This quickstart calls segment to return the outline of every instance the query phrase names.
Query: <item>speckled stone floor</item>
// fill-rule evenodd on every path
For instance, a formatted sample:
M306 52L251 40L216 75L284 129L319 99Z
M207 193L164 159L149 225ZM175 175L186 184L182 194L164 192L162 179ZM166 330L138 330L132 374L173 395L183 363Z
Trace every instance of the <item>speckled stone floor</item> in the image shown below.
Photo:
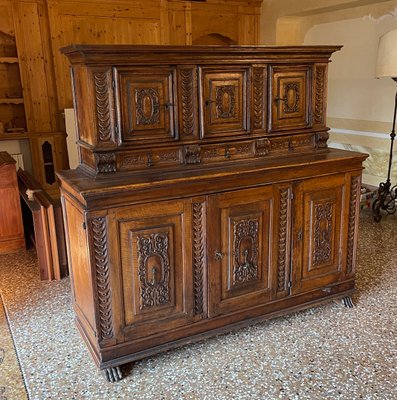
M361 218L357 278L357 294L353 297L358 307L347 309L332 303L282 317L146 359L126 367L126 378L115 384L107 383L97 370L75 328L71 309L69 279L56 283L42 283L38 280L35 253L30 251L0 257L0 286L10 318L13 333L29 394L31 399L130 399L134 400L167 399L341 399L345 400L364 399L397 399L397 265L395 252L397 240L397 218L391 215L379 224L373 222L369 213L364 212Z

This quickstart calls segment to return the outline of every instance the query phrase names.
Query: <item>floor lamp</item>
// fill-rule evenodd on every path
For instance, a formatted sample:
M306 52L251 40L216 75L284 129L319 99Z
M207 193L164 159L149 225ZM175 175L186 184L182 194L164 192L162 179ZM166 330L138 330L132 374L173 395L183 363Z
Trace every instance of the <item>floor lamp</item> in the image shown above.
M396 135L395 130L396 124L397 102L397 87L396 88L393 122L390 138L390 147L388 171L386 181L379 184L377 197L372 206L374 219L377 223L382 219L381 210L385 211L389 214L394 214L396 211L397 185L391 187L391 176L394 140ZM392 78L397 85L397 30L394 30L387 33L380 38L378 52L376 76L379 78L386 77Z

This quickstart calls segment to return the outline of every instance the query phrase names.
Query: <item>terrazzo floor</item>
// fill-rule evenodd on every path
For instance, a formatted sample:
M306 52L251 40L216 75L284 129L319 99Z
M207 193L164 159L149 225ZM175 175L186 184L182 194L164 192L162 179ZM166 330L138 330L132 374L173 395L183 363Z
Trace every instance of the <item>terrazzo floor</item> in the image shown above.
M116 384L107 383L96 368L73 323L73 316L70 304L70 288L68 278L60 282L43 283L38 280L35 252L29 251L0 257L0 290L3 295L30 399L129 399L133 400L172 399L284 399L397 399L397 264L395 254L397 239L397 217L389 216L379 224L373 223L370 213L364 212L361 217L358 261L357 266L357 292L353 299L357 306L351 310L332 303L295 313L152 357L125 367L126 377Z

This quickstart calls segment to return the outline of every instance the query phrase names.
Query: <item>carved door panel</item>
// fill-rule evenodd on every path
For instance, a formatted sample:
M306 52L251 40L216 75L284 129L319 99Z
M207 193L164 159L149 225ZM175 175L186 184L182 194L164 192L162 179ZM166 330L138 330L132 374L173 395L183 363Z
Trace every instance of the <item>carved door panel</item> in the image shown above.
M300 183L297 188L294 215L293 242L293 259L295 263L293 271L294 280L292 289L294 293L310 290L336 282L342 278L343 270L343 262L346 253L345 226L345 181L344 174L334 176L310 179Z
M208 258L211 287L209 289L209 312L210 316L227 313L265 303L271 299L272 295L271 289L272 283L271 269L273 224L273 190L270 186L262 188L250 189L211 196L209 203L209 219L212 223L208 244Z
M192 256L191 245L188 239L191 232L191 214L190 209L183 200L172 202L161 202L151 205L138 206L131 209L120 209L116 214L121 250L122 303L123 329L126 340L153 334L187 324L191 321L193 305L192 272Z
M175 123L176 119L175 113L177 108L175 91L176 73L174 69L149 68L142 70L128 70L118 69L118 92L120 116L120 125L122 128L122 141L143 140L147 140L158 141L158 139L171 141L177 139L177 127Z
M248 119L248 99L250 98L248 92L249 68L236 68L231 70L223 71L207 69L203 68L200 72L201 80L201 91L202 95L201 102L201 138L246 134L249 132Z
M271 103L270 107L271 111L270 126L269 131L275 131L290 128L306 127L311 125L310 115L311 99L311 88L310 84L311 78L311 68L306 66L298 67L273 66L271 69Z

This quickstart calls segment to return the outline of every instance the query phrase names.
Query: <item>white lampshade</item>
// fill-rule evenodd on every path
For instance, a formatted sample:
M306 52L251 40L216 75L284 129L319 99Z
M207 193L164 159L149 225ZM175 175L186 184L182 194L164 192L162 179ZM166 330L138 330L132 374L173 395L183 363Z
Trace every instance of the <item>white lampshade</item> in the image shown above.
M383 77L397 77L397 29L389 32L381 36L379 43L378 52L376 72L376 77L380 78Z

